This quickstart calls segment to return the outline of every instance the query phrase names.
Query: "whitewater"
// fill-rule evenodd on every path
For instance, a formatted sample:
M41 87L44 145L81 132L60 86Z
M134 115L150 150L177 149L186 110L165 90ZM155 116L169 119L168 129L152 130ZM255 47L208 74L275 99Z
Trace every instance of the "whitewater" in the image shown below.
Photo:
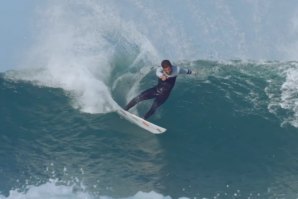
M136 0L118 1L90 0L82 1L53 0L41 3L35 11L36 18L31 30L34 40L23 53L20 64L0 72L0 199L75 198L127 199L216 198L298 198L297 146L298 132L298 94L297 27L298 14L291 2L236 1L140 1ZM189 76L179 76L169 99L149 121L169 129L165 134L153 135L121 118L115 111L140 92L157 84L155 72L162 59L169 59L176 65L189 68L198 74ZM141 103L130 111L141 116L151 107L151 100Z

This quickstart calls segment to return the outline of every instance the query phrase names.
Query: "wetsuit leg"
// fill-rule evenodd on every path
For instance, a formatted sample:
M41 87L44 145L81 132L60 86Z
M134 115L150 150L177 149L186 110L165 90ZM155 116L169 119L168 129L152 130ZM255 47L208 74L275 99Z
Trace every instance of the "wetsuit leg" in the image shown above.
M145 114L143 118L146 120L148 119L146 118L148 118L155 113L156 109L166 101L169 95L169 93L165 93L167 94L163 94L157 95L157 96L152 105L149 111Z
M128 103L124 109L125 110L127 111L128 110L132 107L136 105L138 102L156 97L156 88L154 87L152 88L150 88L144 91L139 95L134 98Z

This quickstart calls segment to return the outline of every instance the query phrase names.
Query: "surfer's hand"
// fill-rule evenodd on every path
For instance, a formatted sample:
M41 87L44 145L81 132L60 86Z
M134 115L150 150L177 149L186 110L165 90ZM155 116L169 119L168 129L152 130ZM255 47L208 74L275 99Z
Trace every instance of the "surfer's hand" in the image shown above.
M164 75L161 77L162 81L165 81L167 78L168 77Z

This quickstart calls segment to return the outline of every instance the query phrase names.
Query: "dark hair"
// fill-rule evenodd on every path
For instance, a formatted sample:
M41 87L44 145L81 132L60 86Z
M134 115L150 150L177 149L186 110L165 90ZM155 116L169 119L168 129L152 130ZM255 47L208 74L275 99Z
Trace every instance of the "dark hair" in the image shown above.
M172 65L169 60L163 60L161 63L162 68L171 67L172 67Z

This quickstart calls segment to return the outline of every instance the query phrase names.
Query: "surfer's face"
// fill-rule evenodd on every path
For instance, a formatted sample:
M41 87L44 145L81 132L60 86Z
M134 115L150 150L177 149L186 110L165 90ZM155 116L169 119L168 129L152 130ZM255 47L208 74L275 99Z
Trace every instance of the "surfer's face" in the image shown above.
M168 75L170 75L172 71L172 68L169 66L165 67L164 66L163 71Z

